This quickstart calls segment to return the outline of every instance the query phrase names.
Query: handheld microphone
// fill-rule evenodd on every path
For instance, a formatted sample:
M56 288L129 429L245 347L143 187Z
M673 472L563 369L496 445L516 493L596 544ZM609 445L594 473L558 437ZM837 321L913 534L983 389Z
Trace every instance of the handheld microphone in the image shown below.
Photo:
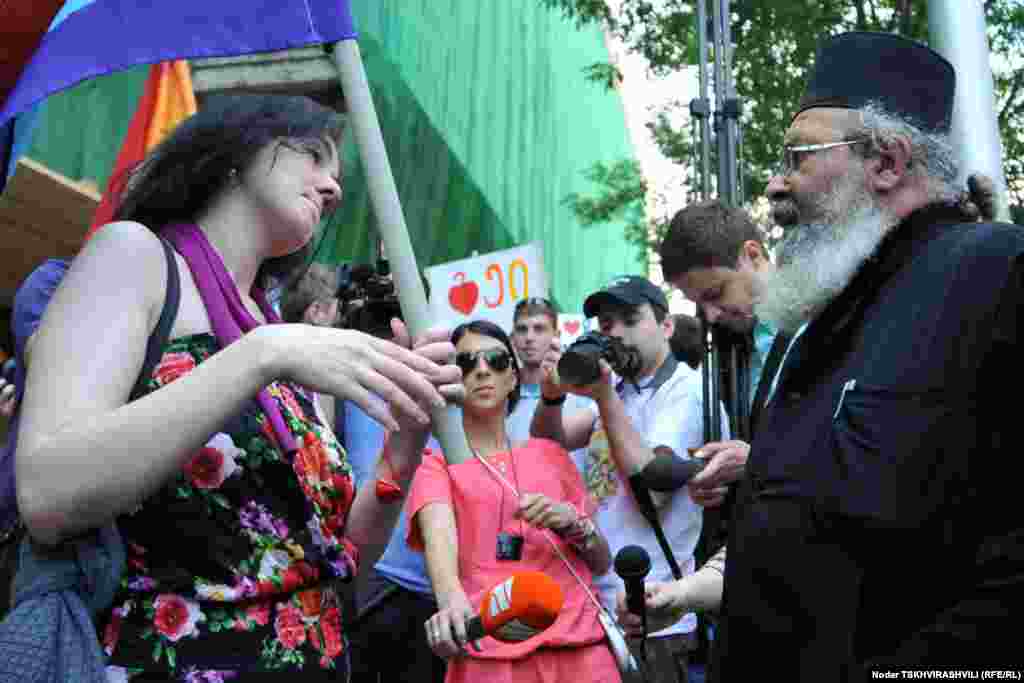
M475 641L488 635L505 642L517 642L525 640L539 633L555 622L564 602L564 596L558 583L544 573L536 571L521 571L515 573L486 592L481 603L479 615L466 622L468 640Z
M641 617L643 623L644 637L646 637L646 616L644 579L651 569L650 557L645 549L636 545L630 545L621 549L617 554L614 560L614 567L615 571L625 584L627 608L631 612Z

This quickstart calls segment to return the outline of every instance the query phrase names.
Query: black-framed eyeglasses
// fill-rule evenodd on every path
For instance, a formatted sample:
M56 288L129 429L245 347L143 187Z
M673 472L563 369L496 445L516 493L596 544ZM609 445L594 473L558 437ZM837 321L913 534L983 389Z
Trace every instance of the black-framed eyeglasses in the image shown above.
M803 162L807 156L822 151L842 146L849 146L869 141L868 137L858 139L824 143L801 145L784 145L782 162L776 175L787 176L793 173Z
M512 358L511 354L505 349L495 348L472 352L465 351L457 353L455 359L455 363L460 369L464 376L469 374L476 368L480 358L483 358L489 367L496 372L504 372L511 366Z

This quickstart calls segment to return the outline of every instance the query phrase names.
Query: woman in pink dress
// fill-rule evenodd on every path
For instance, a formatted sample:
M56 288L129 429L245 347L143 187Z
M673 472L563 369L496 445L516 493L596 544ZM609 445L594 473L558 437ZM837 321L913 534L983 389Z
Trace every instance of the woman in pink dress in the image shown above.
M426 454L416 474L407 507L410 546L424 551L440 610L426 624L428 640L436 653L449 659L446 682L479 681L506 683L525 681L564 681L582 677L591 682L617 682L621 679L598 618L591 577L608 571L611 556L605 539L590 518L594 506L568 453L554 442L536 438L513 446L507 439L505 420L519 396L519 371L508 336L496 324L475 320L456 329L451 338L457 349L456 361L463 372L466 395L463 407L463 425L475 458L449 467L439 452ZM566 600L553 625L524 641L506 644L488 636L470 646L467 642L465 622L476 614L485 592L514 573L523 570L541 571L557 581Z

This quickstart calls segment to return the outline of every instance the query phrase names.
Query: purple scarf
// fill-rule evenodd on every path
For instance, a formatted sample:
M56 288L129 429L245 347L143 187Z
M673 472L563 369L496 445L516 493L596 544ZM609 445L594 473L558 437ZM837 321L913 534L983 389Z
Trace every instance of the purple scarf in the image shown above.
M223 349L260 324L252 316L242 302L235 283L229 275L220 256L213 248L200 228L196 224L183 223L167 226L161 230L162 236L168 240L183 257L189 266L211 322L214 334ZM288 454L297 450L296 441L285 423L278 406L265 389L261 389L257 396L258 403L269 420L280 447ZM250 293L269 323L281 323L281 319L267 301L263 290L254 286Z

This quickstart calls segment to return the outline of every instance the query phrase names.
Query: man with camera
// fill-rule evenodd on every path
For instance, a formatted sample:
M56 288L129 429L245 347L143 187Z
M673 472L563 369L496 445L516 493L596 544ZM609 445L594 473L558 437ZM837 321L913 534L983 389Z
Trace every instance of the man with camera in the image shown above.
M668 557L659 542L651 522L661 524L674 560L686 575L693 571L693 553L701 528L701 510L691 499L682 481L651 483L663 493L650 492L654 510L642 510L635 491L628 490L633 476L671 470L678 462L691 459L687 450L702 445L703 430L701 376L673 356L669 342L674 329L664 292L645 278L623 275L585 300L584 315L598 318L600 334L585 335L566 351L566 363L556 343L545 357L541 399L534 416L530 432L535 436L554 439L570 450L590 444L585 466L585 483L599 505L595 520L606 533L613 555L627 545L641 545L648 553L652 568L646 579L665 582L673 577ZM694 642L695 615L690 614L672 626L649 636L646 646L648 680L654 683L687 681L687 654ZM611 571L596 580L604 605L613 610L624 583ZM567 413L562 409L568 392L589 396L595 403L592 409Z

